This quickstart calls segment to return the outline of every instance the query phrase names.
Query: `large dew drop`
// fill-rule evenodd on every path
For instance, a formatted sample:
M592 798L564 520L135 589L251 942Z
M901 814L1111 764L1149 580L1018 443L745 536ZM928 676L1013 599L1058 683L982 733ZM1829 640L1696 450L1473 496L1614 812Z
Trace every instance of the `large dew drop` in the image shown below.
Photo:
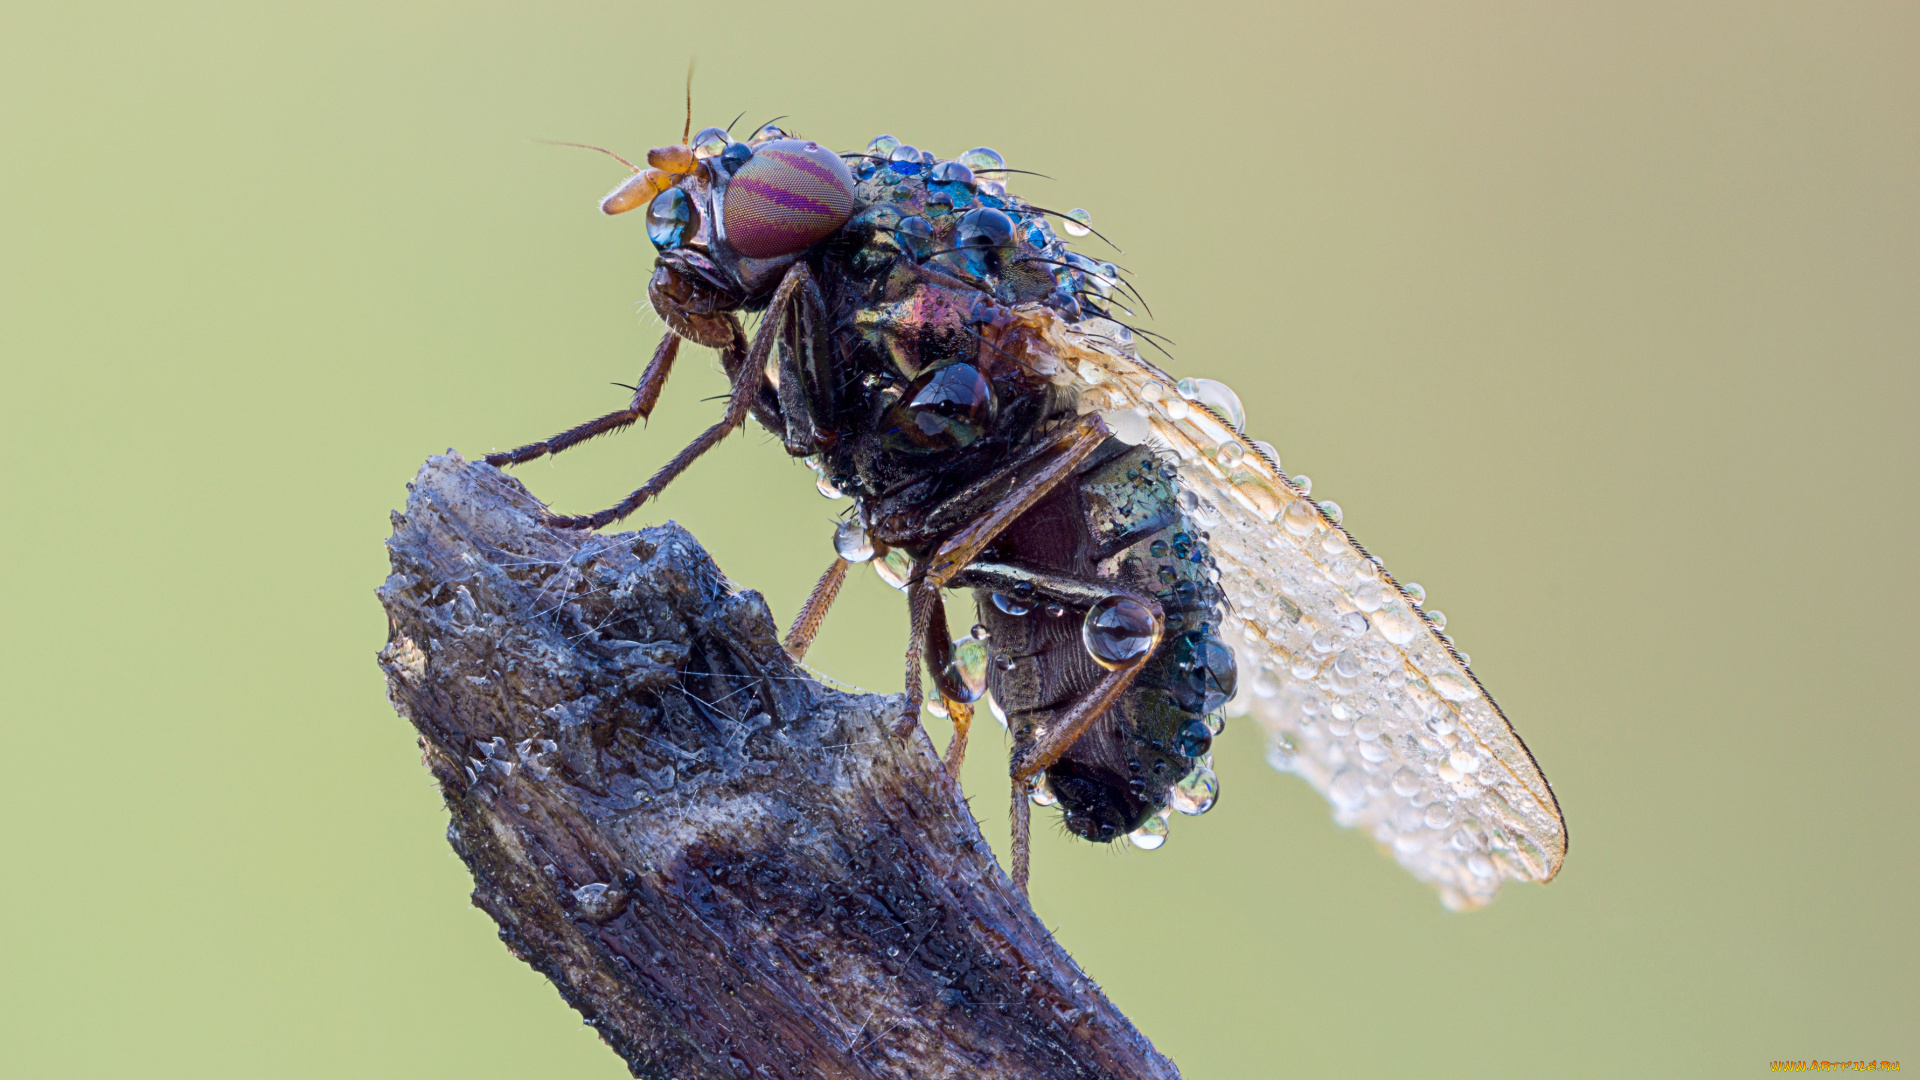
M1092 219L1090 212L1083 208L1074 208L1065 214L1062 220L1062 231L1068 235L1076 238L1088 236L1092 231L1090 224Z
M1125 596L1108 595L1090 608L1083 622L1082 637L1084 646L1095 661L1107 669L1117 669L1151 651L1157 638L1151 612L1139 602Z
M1225 384L1216 380L1204 378L1187 378L1179 381L1175 387L1182 397L1204 405L1223 418L1237 431L1244 431L1246 421L1244 408L1237 394Z

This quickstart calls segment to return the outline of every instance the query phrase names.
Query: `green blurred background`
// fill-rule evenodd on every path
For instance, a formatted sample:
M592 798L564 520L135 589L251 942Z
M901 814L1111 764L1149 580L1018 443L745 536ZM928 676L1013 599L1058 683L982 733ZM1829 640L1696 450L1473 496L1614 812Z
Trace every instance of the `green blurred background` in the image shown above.
M10 4L0 11L0 444L6 453L0 665L7 771L0 788L0 1070L12 1076L620 1076L624 1069L538 975L505 954L443 838L444 811L376 671L387 515L425 454L513 445L618 405L660 331L642 293L652 256L639 220L595 213L619 166L531 138L596 140L632 153L680 137L685 65L696 56L695 125L787 115L791 129L849 149L884 131L948 155L983 142L1054 178L1015 185L1044 205L1091 207L1178 345L1175 372L1229 381L1264 437L1404 580L1421 580L1557 785L1573 840L1560 880L1457 916L1262 758L1253 732L1231 727L1218 750L1224 800L1154 854L1070 843L1048 823L1035 850L1034 905L1091 974L1191 1079L1294 1075L1753 1075L1774 1058L1920 1058L1915 672L1916 352L1920 331L1920 12L1911 4L1651 4L838 5ZM713 455L634 523L677 517L786 620L830 556L831 504L758 428ZM520 470L535 491L569 512L610 504L717 414L724 380L696 349L650 427ZM895 690L905 626L900 596L861 572L812 657L839 680ZM1004 752L990 724L966 770L987 834L1004 849Z

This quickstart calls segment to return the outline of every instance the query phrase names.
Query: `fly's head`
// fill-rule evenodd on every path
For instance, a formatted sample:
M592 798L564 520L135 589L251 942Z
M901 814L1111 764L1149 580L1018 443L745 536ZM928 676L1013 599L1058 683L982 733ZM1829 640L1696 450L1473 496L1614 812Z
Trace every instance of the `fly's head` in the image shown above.
M636 172L602 200L601 209L609 215L645 207L647 234L659 253L648 291L651 302L670 328L690 341L718 348L734 342L733 311L766 303L783 273L811 247L838 232L855 210L854 180L839 155L813 142L792 138L769 123L746 142L733 141L722 128L705 128L685 144L653 148L647 155L648 168Z

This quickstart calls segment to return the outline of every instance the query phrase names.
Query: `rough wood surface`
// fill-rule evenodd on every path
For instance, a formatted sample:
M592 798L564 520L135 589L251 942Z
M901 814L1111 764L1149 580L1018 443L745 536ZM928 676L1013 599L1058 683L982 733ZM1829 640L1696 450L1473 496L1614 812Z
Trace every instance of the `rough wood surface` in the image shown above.
M731 585L691 535L672 523L614 536L551 530L540 523L541 505L509 476L449 452L422 467L389 543L393 573L379 591L392 631L380 658L396 709L413 724L452 815L447 837L475 876L474 903L493 916L510 951L545 974L641 1078L1174 1078L1179 1076L1057 945L1000 868L923 732L904 742L885 733L900 698L840 693L816 683L787 659L762 596Z

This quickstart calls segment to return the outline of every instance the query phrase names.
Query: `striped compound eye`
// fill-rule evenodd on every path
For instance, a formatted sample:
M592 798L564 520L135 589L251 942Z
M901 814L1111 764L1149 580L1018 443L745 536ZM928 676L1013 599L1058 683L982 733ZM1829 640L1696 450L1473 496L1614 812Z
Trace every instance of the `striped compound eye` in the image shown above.
M724 217L728 243L742 256L765 259L794 254L833 234L850 218L854 207L854 181L845 163L835 154L813 142L781 138L755 147L752 156L732 174L725 194Z

